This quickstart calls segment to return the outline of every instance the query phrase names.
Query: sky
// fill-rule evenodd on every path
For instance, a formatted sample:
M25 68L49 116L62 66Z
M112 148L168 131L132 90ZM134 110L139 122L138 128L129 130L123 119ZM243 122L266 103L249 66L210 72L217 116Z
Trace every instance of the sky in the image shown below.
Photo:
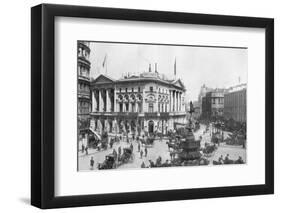
M138 73L148 71L150 63L152 67L152 71L154 71L154 64L157 63L157 71L165 75L169 78L174 78L174 65L176 59L176 71L177 77L183 81L187 90L186 95L188 100L197 100L200 88L204 83L207 87L216 88L227 88L242 83L247 83L247 76L248 62L247 49L234 48L188 46L158 45L134 44L91 42L90 47L91 51L90 56L91 68L90 72L91 77L95 78L101 74L105 74L115 79L121 78L123 73Z

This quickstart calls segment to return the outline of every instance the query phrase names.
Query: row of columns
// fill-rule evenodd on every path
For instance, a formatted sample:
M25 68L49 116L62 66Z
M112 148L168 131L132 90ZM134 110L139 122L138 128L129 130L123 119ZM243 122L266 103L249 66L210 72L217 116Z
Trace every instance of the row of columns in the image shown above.
M110 91L111 93L112 89L102 89L100 90L96 90L92 91L92 111L95 112L110 112L115 111L115 106L114 102L116 94L114 90L113 95L113 102L110 97Z
M92 111L95 112L121 112L120 103L115 100L116 94L116 90L113 90L113 101L110 97L110 93L113 89L102 89L100 90L94 90L92 93ZM167 107L169 110L169 112L175 112L184 111L183 107L182 98L182 92L181 92L174 90L170 90L169 93L169 102ZM141 107L137 101L135 104L135 108L134 112L147 112L146 107L144 101L141 101ZM126 112L126 103L128 102L121 102L122 104L122 112ZM129 102L129 112L133 112L132 107L133 107L133 103ZM158 99L157 97L156 106L158 106ZM139 108L141 108L141 111L139 111Z
M169 91L170 107L170 112L173 112L184 111L182 101L182 92L180 92L175 90L171 90Z

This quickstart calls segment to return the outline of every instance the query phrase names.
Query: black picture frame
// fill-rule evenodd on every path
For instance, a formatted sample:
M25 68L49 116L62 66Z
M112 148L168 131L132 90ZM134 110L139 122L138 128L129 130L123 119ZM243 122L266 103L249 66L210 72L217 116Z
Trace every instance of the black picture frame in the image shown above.
M50 208L70 207L114 204L148 202L176 200L206 198L211 198L268 194L274 193L274 20L269 18L246 17L202 14L156 11L105 8L99 7L73 6L46 4L42 4L31 8L31 204L43 209ZM55 87L54 83L55 73L54 62L55 58L54 33L55 16L69 17L93 18L137 21L171 23L193 24L258 28L264 28L266 33L265 64L266 113L265 156L265 184L259 185L231 186L210 188L184 189L157 191L149 191L139 192L68 196L57 197L54 195L55 183L54 157L55 145L55 124Z

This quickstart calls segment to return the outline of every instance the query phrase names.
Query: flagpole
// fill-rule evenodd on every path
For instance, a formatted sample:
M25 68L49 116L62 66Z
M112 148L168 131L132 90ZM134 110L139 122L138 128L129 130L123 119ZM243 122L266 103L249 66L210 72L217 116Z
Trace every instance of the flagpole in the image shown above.
M175 56L174 69L174 77L176 80L176 58Z
M105 73L107 76L107 55L106 53L105 60Z

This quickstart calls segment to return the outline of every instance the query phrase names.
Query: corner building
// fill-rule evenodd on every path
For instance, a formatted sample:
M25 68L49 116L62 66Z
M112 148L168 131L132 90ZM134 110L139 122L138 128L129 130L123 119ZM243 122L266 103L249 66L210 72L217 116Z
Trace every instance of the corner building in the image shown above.
M78 79L78 89L77 87L78 95L78 100L77 105L78 103L78 126L79 138L83 138L87 137L87 132L89 128L90 120L91 105L90 86L90 68L91 64L89 60L90 53L89 42L86 42L78 41L78 59L77 63Z
M185 99L185 87L180 79L172 80L168 80L156 72L150 72L141 73L140 75L134 75L115 80L105 75L98 76L91 84L92 103L91 122L91 128L100 133L104 131L115 134L126 132L137 135L147 133L159 132L160 133L166 134L169 129L174 129L174 122L184 123L186 122Z
M224 115L226 119L233 119L238 122L242 122L242 123L247 121L247 84L242 84L229 88L228 92L224 95Z

